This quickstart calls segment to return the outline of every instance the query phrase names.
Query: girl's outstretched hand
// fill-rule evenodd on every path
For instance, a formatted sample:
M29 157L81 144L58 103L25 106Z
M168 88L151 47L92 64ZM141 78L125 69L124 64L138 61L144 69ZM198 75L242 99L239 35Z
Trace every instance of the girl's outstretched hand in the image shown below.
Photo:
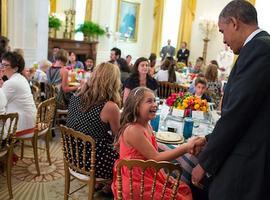
M206 141L205 137L201 137L197 136L195 137L193 137L189 139L187 143L188 147L188 153L195 155L197 155L199 152L200 154L200 152L206 143Z

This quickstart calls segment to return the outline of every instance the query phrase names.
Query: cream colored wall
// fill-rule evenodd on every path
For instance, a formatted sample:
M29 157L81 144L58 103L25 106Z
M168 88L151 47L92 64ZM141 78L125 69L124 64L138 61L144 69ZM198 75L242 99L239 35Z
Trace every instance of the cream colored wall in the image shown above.
M141 3L139 23L138 41L134 43L119 41L118 42L114 41L113 37L109 38L105 37L100 38L98 49L97 59L97 63L108 60L109 59L110 49L115 46L119 47L122 51L123 55L131 54L133 57L133 63L137 57L144 56L148 57L151 51L152 37L152 32L154 25L153 17L153 12L154 0L134 0L132 1ZM196 16L193 24L193 28L191 40L191 44L188 45L191 51L190 60L194 63L197 57L202 56L203 44L203 35L199 27L199 19L204 17L209 17L218 20L218 16L223 7L231 0L224 0L220 1L214 0L197 0ZM93 0L93 21L97 22L103 26L108 25L111 31L115 31L116 26L117 10L117 4L118 0ZM222 36L217 29L211 37L208 45L207 64L211 59L216 59L218 52L224 49Z
M24 50L24 54L26 66L30 66L34 62L47 57L48 35L48 11L47 9L49 4L49 0L9 0L8 7L8 36L12 49L16 48L20 48Z
M203 46L203 36L204 36L199 27L199 22L201 18L208 18L215 19L217 22L219 14L221 11L226 5L231 0L197 0L197 4L196 13L195 19L193 23L191 42L190 46L189 47L191 51L190 57L190 61L194 64L195 61L197 57L202 56ZM224 49L222 34L218 32L218 28L210 37L210 40L208 44L208 51L207 56L206 63L209 63L210 60L215 59L216 59L218 52Z
M23 48L25 52L26 61L28 65L31 63L47 56L48 29L47 24L48 19L47 15L48 11L49 0L9 0L8 31L12 48ZM108 38L105 36L100 39L98 47L97 62L106 61L109 59L110 49L116 46L120 48L123 56L129 54L133 56L133 63L139 56L144 56L148 57L151 51L152 38L154 25L153 16L153 12L154 0L134 0L132 1L140 3L140 9L138 33L138 39L136 43L131 42L115 41L112 37ZM199 28L199 19L203 17L209 17L217 19L219 14L222 9L230 0L216 1L218 0L197 0L197 7L195 21L194 19L191 41L189 45L191 52L190 60L194 62L197 57L202 55L203 43L203 35ZM93 0L93 20L103 26L108 25L110 30L116 32L117 6L118 0ZM212 36L208 47L207 62L212 59L216 59L218 53L223 47L222 36L216 29L216 33ZM57 8L58 10L68 6L69 1L59 0L66 4L61 8Z
M135 62L135 59L141 56L147 57L150 55L152 40L152 32L154 25L153 16L153 12L154 0L134 0L134 2L140 3L140 9L138 31L138 38L137 42L133 42L115 41L112 35L109 39L104 35L99 41L97 56L97 63L104 61L109 61L110 49L116 46L122 50L122 55L125 56L129 54L132 55L133 59L132 62ZM117 9L117 0L93 0L93 8L92 19L96 22L105 27L107 24L110 30L114 32L116 31Z

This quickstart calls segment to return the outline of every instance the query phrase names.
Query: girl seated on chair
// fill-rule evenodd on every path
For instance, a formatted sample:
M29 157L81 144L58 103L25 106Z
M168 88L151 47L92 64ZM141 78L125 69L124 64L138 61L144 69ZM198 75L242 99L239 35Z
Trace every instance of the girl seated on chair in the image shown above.
M190 152L195 153L204 144L204 140L199 138L193 138L186 143L174 149L162 152L158 152L158 146L152 129L148 122L156 117L157 105L155 102L155 97L152 90L144 87L139 87L132 90L126 100L120 122L121 124L121 128L116 140L115 148L119 149L120 159L136 159L147 160L151 159L157 161L171 161L184 154ZM129 180L129 170L126 168L122 168L122 191L123 199L130 199ZM152 184L154 175L154 171L145 171L144 195L144 199L150 198ZM134 199L139 198L140 188L140 182L142 171L138 169L133 169L133 187ZM181 182L176 199L181 200L189 200L193 198L189 186ZM157 176L156 186L154 195L154 199L160 199L163 185L166 179L163 173L160 171ZM115 198L117 198L117 185L116 168L114 170L114 176L112 188ZM170 199L172 190L167 188L164 199ZM118 161L116 161L115 166L117 166Z
M112 179L112 171L115 160L118 158L118 154L113 147L114 135L119 131L120 125L120 113L119 109L120 103L120 73L119 68L112 64L108 63L102 63L94 69L93 76L87 81L78 94L71 97L68 109L68 115L66 124L68 127L81 132L92 137L96 143L96 149L95 174L96 178ZM90 161L91 149L87 149L86 154L86 170L89 170L90 166ZM82 148L79 146L79 152L82 152Z

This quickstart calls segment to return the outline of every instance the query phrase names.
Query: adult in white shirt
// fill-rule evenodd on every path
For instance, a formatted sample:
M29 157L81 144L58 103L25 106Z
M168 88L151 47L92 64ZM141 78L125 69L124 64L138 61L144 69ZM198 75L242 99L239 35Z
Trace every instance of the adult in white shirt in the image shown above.
M220 75L221 77L224 73L227 76L229 76L233 63L234 59L234 54L230 48L225 43L225 47L224 50L223 50L218 53L217 60L219 67L224 70Z
M0 114L5 114L5 109L7 102L5 95L2 88L0 88Z
M23 57L17 53L13 52L6 52L2 57L1 67L3 70L4 75L8 76L8 80L3 84L2 88L7 100L6 111L7 113L11 113L16 112L19 114L19 119L17 129L17 133L20 132L20 135L29 133L33 132L33 129L35 125L36 115L36 108L29 84L25 77L20 74L23 70L25 66L25 63Z
M168 70L162 69L160 69L157 73L155 77L157 81L168 81L168 79L169 75Z
M6 107L7 101L5 95L2 88L0 88L0 115L3 114L7 113L6 112L5 105ZM2 139L4 140L6 138L7 134L7 132L5 131L3 136ZM0 122L0 131L2 128L3 124L4 123Z
M161 68L157 73L155 77L157 81L163 81L175 83L176 82L180 83L180 78L178 74L176 72L174 68L174 63L168 59L165 59L162 65L161 64Z

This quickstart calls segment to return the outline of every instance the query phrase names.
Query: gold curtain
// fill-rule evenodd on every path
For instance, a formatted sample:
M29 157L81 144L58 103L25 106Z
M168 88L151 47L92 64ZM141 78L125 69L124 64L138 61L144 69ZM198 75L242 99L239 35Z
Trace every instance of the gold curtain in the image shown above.
M92 8L93 0L87 0L86 3L85 17L85 21L91 21L92 19Z
M254 6L255 6L256 0L246 0L249 2Z
M192 28L192 23L195 17L196 5L197 1L195 0L182 0L182 6L180 19L179 26L178 36L177 45L177 49L179 49L181 45L181 43L185 41L188 44L190 44Z
M152 53L156 53L158 56L161 46L162 31L163 17L164 4L164 0L155 0L154 8L154 12L153 16L154 18L154 27L152 43Z
M8 33L8 25L7 27L8 20L8 16L7 18L8 12L8 0L0 0L2 1L1 6L1 28L0 26L1 30L1 35L7 37Z
M50 0L50 14L57 12L56 11L57 0Z

